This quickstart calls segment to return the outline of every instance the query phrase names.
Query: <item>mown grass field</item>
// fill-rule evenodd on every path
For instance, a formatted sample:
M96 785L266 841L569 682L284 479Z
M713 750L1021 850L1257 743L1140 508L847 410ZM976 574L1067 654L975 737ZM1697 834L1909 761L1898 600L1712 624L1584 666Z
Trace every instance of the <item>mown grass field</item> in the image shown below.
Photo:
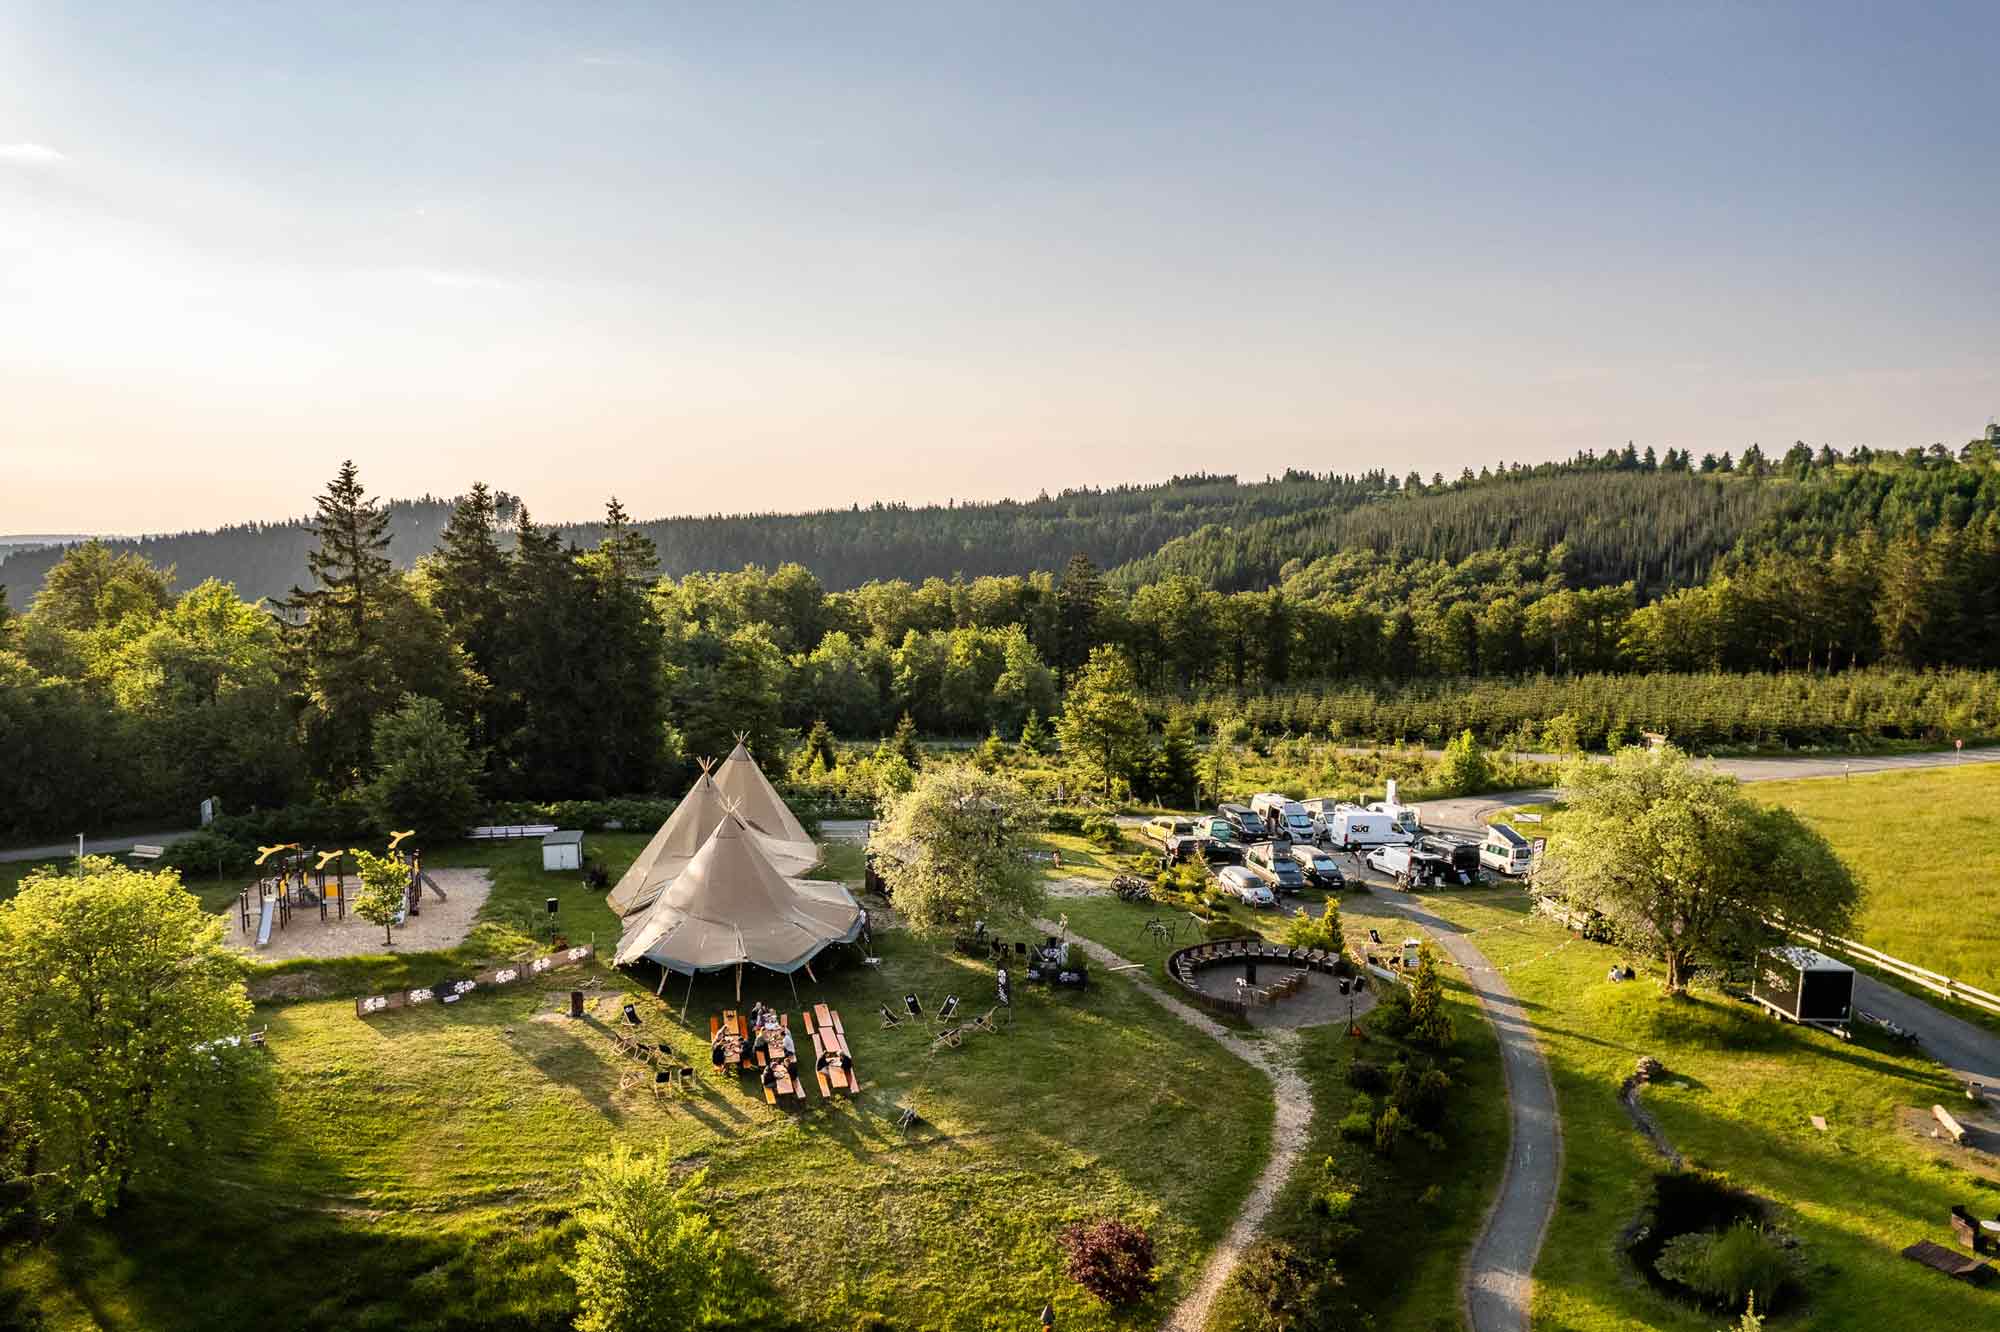
M1960 1095L1926 1060L1859 1036L1853 1043L1772 1020L1748 1004L1709 994L1669 1001L1643 969L1637 982L1614 984L1605 979L1616 950L1578 940L1528 911L1525 893L1509 890L1426 895L1426 906L1471 932L1526 1005L1551 1066L1565 1130L1565 1163L1558 1208L1536 1273L1535 1325L1547 1332L1607 1332L1641 1326L1676 1332L1713 1332L1723 1319L1683 1308L1647 1287L1621 1254L1618 1237L1639 1213L1661 1164L1627 1117L1615 1094L1641 1054L1661 1058L1671 1075L1644 1095L1669 1140L1695 1164L1718 1170L1772 1204L1778 1222L1803 1240L1810 1292L1803 1312L1772 1323L1827 1332L1992 1326L1995 1299L1900 1259L1898 1250L1920 1239L1949 1240L1944 1218L1955 1201L1988 1215L2000 1207L1991 1185L1934 1155L1926 1142L1899 1129L1898 1112ZM1824 1135L1808 1121L1814 1113L1828 1120Z
M271 1050L259 1092L214 1129L220 1149L102 1223L76 1223L43 1248L14 1243L0 1266L0 1321L56 1329L555 1329L570 1325L574 1294L560 1267L575 1234L568 1197L580 1161L621 1141L706 1170L719 1215L800 1326L975 1329L1017 1325L1052 1298L1064 1328L1155 1327L1221 1233L1267 1154L1273 1103L1265 1080L1212 1042L1198 1038L1127 981L1107 974L1084 995L1018 991L1012 1027L932 1057L924 1029L881 1030L875 1008L913 990L933 1005L950 991L979 1009L991 1000L991 971L890 930L875 935L881 971L851 965L800 991L842 1009L867 1087L858 1100L791 1114L767 1107L751 1085L705 1075L699 1096L656 1101L649 1090L618 1091L622 1069L605 1025L630 995L651 1028L706 1072L706 1013L736 1000L726 979L698 984L686 1023L642 981L605 970L559 973L549 985L357 1020L352 997L527 947L553 882L564 933L608 947L615 926L599 895L539 869L534 846L442 848L433 864L491 863L496 886L475 938L453 952L270 967L255 981ZM1161 1288L1138 1309L1113 1315L1062 1276L1054 1237L1064 1222L1106 1212L1150 1226L1161 1257ZM620 870L644 840L595 836L587 849ZM784 981L761 975L743 993L796 1011ZM566 1019L567 988L584 978L594 994L589 1020ZM907 1138L894 1127L900 1105L914 1104L927 1124ZM829 873L856 874L857 854L839 848Z
M1856 936L1881 951L2000 994L2000 880L2000 765L1975 765L1749 785L1746 789L1758 800L1788 807L1822 833L1860 877L1867 891Z

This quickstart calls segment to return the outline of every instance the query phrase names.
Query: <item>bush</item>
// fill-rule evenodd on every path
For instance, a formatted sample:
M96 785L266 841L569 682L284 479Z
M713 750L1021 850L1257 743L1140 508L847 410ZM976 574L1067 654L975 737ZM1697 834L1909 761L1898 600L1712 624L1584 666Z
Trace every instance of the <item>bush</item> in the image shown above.
M1348 1114L1339 1121L1338 1129L1342 1136L1349 1141L1364 1142L1371 1140L1374 1132L1374 1118L1375 1110L1373 1098L1365 1093L1356 1097Z
M1386 1157L1392 1154L1405 1126L1403 1114L1392 1104L1375 1121L1373 1132L1375 1148L1378 1154Z
M1390 1102L1408 1120L1422 1128L1435 1129L1443 1122L1449 1103L1450 1077L1428 1059L1413 1059L1394 1066Z
M1380 1033L1393 1039L1403 1039L1412 1030L1413 1018L1408 991L1404 986L1385 982L1381 999L1372 1013L1372 1024Z
M1071 835L1082 835L1084 831L1083 823L1085 816L1085 812L1072 808L1051 809L1046 816L1046 826L1050 832Z
M1111 815L1094 810L1081 820L1079 832L1095 845L1107 850L1115 849L1122 835L1116 821Z
M1364 1060L1355 1060L1347 1069L1347 1080L1350 1086L1365 1092L1383 1092L1389 1088L1389 1075L1380 1065Z
M1100 1218L1094 1221L1073 1223L1062 1231L1058 1241L1066 1256L1065 1272L1076 1282L1105 1303L1116 1306L1130 1304L1142 1297L1154 1284L1154 1251L1150 1235L1143 1229L1113 1218Z
M302 802L270 810L218 817L207 831L224 836L253 851L260 846L294 842L307 846L334 847L369 839L378 830L366 809L356 800L344 798L329 802Z
M1750 1221L1740 1221L1728 1230L1692 1232L1674 1236L1666 1242L1654 1266L1661 1275L1688 1288L1729 1310L1742 1307L1754 1299L1759 1306L1772 1309L1793 1274L1787 1255L1762 1231Z
M1314 949L1337 953L1343 951L1344 943L1337 903L1329 896L1321 916L1315 917L1306 909L1288 920L1281 941L1288 947Z
M650 797L625 797L599 800L580 800L545 802L511 802L499 806L490 813L495 822L506 824L552 823L562 828L596 832L612 829L645 832L653 831L670 816L678 802Z
M192 875L222 873L248 870L254 865L255 854L249 847L216 831L211 826L168 845L158 864Z

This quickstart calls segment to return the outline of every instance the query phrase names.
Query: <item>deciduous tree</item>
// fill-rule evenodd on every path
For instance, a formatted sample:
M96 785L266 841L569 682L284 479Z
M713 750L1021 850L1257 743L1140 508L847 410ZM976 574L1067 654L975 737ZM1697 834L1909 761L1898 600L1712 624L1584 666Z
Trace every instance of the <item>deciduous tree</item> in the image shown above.
M889 801L875 835L880 844L895 850L880 866L896 908L913 931L936 934L968 928L975 919L1021 925L1041 911L1045 896L1041 875L1025 854L1042 819L1022 787L1004 776L983 773L966 763L932 763L921 772L911 790Z
M1129 777L1145 752L1146 723L1137 694L1137 683L1129 663L1117 649L1105 646L1091 652L1088 663L1071 684L1056 731L1064 756L1109 798L1117 780Z

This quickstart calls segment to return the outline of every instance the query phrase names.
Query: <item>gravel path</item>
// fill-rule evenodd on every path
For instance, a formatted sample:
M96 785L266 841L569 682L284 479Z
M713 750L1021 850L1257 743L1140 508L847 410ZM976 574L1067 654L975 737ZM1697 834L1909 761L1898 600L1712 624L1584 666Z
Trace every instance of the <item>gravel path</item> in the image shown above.
M1143 969L1120 972L1181 1020L1206 1034L1267 1076L1273 1084L1276 1108L1271 1156L1222 1240L1213 1251L1195 1283L1163 1323L1161 1332L1200 1332L1218 1295L1268 1214L1276 1195L1301 1156L1312 1115L1310 1089L1292 1065L1297 1032L1271 1029L1252 1042L1167 992ZM1131 965L1109 948L1074 936L1069 940L1102 966ZM1049 934L1059 932L1056 923L1041 919L1036 926Z
M1564 1148L1550 1075L1530 1023L1508 984L1459 928L1395 894L1370 890L1375 901L1391 912L1424 926L1459 966L1499 1037L1510 1116L1510 1153L1500 1189L1466 1260L1460 1297L1472 1332L1524 1332L1530 1325L1534 1266L1554 1208Z

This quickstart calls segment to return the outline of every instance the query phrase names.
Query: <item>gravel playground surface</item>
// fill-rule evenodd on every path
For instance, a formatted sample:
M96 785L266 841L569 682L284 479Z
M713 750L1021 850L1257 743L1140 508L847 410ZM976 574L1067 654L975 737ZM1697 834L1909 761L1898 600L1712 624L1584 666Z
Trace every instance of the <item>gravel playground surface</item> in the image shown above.
M294 909L289 926L281 930L274 925L268 947L256 948L259 905L253 900L249 932L239 929L239 913L233 904L218 915L226 926L226 944L260 961L273 962L301 958L336 958L385 952L383 927L363 921L350 909L344 921L332 915L322 924L317 907ZM444 902L426 888L420 913L392 931L394 941L388 949L407 951L431 951L452 948L466 939L493 886L487 869L430 869L426 872L448 896Z

